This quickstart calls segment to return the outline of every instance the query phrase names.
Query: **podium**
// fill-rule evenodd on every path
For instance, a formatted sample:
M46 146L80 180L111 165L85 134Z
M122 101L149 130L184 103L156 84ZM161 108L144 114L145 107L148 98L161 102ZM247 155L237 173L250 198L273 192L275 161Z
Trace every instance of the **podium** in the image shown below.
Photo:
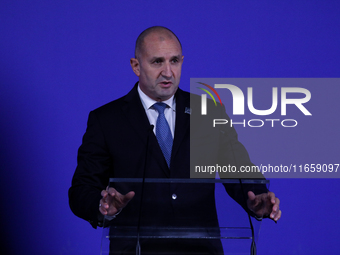
M122 211L113 219L104 219L101 248L101 255L118 254L112 252L121 245L130 244L135 251L127 254L143 254L143 244L148 242L165 243L170 240L174 243L196 242L199 246L205 242L221 243L225 254L256 254L256 248L255 243L259 235L263 215L256 215L246 208L246 195L248 190L255 191L269 189L269 180L261 179L196 179L144 178L110 178L109 186L124 194L132 190L137 194ZM205 217L185 215L185 213L171 212L171 217L162 218L161 211L175 210L169 207L169 200L176 201L181 198L174 193L171 198L164 202L156 198L159 188L167 190L176 187L189 189L210 188L215 189L215 201L211 201L215 206L217 211L218 223L215 218L209 214ZM175 248L164 245L164 250ZM192 205L188 204L188 210L192 209ZM180 207L185 211L185 205ZM169 252L168 254L182 254ZM171 218L173 214L177 218ZM197 254L192 251L192 255Z

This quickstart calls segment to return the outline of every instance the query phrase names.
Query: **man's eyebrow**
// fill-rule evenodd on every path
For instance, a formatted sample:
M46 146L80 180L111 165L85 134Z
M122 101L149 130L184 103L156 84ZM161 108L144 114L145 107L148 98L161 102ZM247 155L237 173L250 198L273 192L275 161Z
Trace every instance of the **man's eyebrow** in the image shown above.
M156 57L152 57L150 60L150 62L152 62L156 60L160 60L164 61L166 59L164 57L160 57L154 56ZM174 59L175 58L180 59L181 57L180 53L179 55L175 55L171 57L170 58L170 59Z
M162 57L152 57L151 60L151 62L157 60L163 60L166 58Z
M181 55L175 55L170 58L181 58Z

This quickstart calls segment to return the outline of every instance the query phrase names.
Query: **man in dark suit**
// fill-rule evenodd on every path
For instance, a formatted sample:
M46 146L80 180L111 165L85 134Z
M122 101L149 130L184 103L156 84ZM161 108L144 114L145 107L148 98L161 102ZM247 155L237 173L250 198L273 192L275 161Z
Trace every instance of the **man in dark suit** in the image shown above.
M69 192L70 207L76 215L90 222L93 227L101 226L104 219L111 222L116 226L156 226L165 228L171 226L201 227L205 228L218 226L214 196L214 184L190 184L158 183L141 185L137 183L116 183L114 187L108 187L109 178L190 178L190 156L190 109L196 99L178 88L183 60L182 47L176 35L165 27L151 27L141 33L136 42L135 56L130 62L134 73L139 77L139 81L127 95L95 110L90 113L86 132L78 152L78 163ZM170 240L161 239L152 241L148 240L141 240L140 244L143 254L223 254L220 241ZM265 190L247 191L248 200L242 202L234 186L226 186L227 192L247 210L255 214L261 214L257 211L258 205L266 202L266 206L261 213L277 221L281 216L279 201L272 192ZM250 163L249 157L243 146L238 142L236 133L232 127L224 135L222 141L232 149L235 156ZM136 241L116 238L111 240L111 254L131 254L135 253ZM216 143L221 143L219 135L216 135Z

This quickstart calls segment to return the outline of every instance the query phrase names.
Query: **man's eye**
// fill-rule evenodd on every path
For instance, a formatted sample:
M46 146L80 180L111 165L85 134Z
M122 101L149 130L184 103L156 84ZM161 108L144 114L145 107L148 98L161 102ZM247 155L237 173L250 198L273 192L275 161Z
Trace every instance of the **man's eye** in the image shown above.
M177 58L175 59L174 60L173 58L172 63L178 63L179 62Z
M162 63L162 61L160 59L156 59L156 61L155 59L153 63L158 64Z

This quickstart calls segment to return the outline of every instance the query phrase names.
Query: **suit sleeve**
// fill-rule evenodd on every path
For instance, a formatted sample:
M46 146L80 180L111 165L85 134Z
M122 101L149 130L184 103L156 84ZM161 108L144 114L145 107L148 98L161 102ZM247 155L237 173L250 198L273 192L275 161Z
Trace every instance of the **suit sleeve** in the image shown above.
M69 190L69 204L72 211L75 215L88 221L95 229L98 225L101 226L101 220L102 216L99 211L99 202L101 198L101 192L108 184L109 174L112 164L112 157L110 156L103 132L99 121L95 112L90 112L88 120L86 132L83 137L82 143L78 150L77 165L72 181L71 187Z
M233 126L229 126L230 120L229 116L225 112L224 108L221 107L225 117L228 121L228 125L221 125L220 132L220 139L219 160L220 164L226 164L230 165L235 168L238 172L230 174L229 172L225 177L222 173L220 176L222 178L229 178L238 179L240 183L232 184L224 184L227 193L249 213L252 215L254 214L248 209L247 205L248 191L253 191L255 195L268 192L268 190L265 184L241 184L241 181L245 179L250 180L265 180L264 176L260 172L248 173L240 173L241 167L249 166L252 167L256 166L251 162L248 152L241 142L239 142L237 133Z

